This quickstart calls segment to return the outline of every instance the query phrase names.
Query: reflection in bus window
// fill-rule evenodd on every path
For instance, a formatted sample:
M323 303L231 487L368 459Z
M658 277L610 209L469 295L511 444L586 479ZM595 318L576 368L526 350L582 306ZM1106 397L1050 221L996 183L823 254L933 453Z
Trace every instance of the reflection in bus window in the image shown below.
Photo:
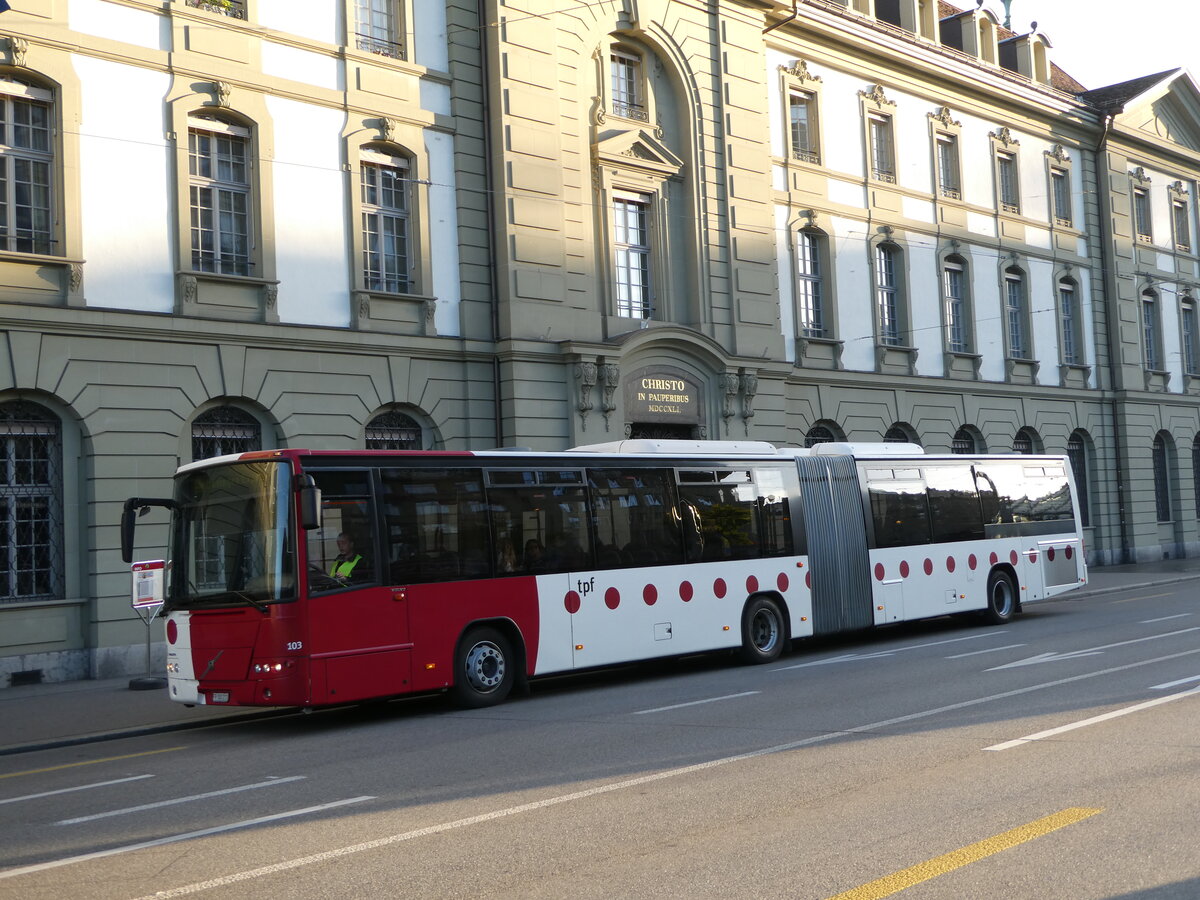
M933 542L946 542L983 539L984 532L979 495L970 469L962 466L948 467L933 466L925 470Z
M581 472L577 470L515 470L493 469L487 471L487 496L490 507L494 545L506 553L509 546L513 548L513 574L537 574L569 571L591 567L593 558L589 536L585 489Z
M986 523L991 526L1020 525L1028 523L1049 523L1072 520L1074 515L1069 484L1064 466L1058 465L1031 465L1008 461L992 461L978 467L977 478L982 495L986 484L995 493L994 503L985 502ZM1039 533L1039 528L1019 528L1020 533Z
M389 582L393 584L450 581L487 576L491 570L485 501L480 472L476 469L395 468L382 470L384 524Z
M597 565L601 568L620 568L630 566L677 564L683 562L680 514L674 499L673 480L670 469L625 469L621 470L589 469L588 476L593 505L593 524L596 541Z
M315 594L378 581L376 568L374 520L370 513L371 507L370 473L361 471L318 471L313 473L322 494L322 526L306 533L310 589ZM340 562L348 546L352 550L341 578L334 577L334 564ZM338 538L343 535L340 548Z
M875 534L875 546L881 548L930 543L929 514L925 486L921 481L873 481L869 481L869 494Z
M757 500L755 487L747 470L722 471L717 470L679 469L678 486L682 507L688 516L694 515L699 522L699 534L694 545L689 548L687 559L705 561L752 558L760 555Z

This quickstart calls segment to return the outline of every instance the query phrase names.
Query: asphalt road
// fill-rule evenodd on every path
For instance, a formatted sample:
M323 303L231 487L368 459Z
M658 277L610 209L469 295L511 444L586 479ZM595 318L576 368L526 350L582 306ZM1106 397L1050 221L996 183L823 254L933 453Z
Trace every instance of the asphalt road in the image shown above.
M799 647L774 665L743 668L720 656L537 682L531 695L490 710L455 712L438 699L409 700L0 757L0 898L131 898L201 894L210 897L660 897L903 898L1200 898L1200 610L1194 582L1143 591L1037 604L1007 627L943 620Z

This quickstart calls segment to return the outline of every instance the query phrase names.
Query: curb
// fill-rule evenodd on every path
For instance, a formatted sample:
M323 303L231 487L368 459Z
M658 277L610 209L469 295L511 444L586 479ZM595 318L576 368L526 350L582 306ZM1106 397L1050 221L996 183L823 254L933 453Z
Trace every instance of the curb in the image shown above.
M1100 588L1088 589L1059 595L1050 599L1056 601L1060 600L1075 601L1085 600L1091 597L1131 590L1138 590L1176 584L1197 579L1200 579L1200 572L1170 577L1157 578L1153 580Z

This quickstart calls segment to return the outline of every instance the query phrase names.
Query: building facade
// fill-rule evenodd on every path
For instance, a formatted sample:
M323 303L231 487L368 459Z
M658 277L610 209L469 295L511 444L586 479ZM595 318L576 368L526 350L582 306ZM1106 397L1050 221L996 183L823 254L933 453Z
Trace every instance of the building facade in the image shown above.
M119 560L118 518L125 497L164 495L177 465L224 452L275 447L559 448L632 436L753 439L800 445L833 440L914 440L934 452L1069 452L1085 502L1089 559L1105 563L1199 554L1200 372L1195 194L1200 171L1200 89L1181 69L1088 91L1055 66L1047 36L1009 32L990 11L922 0L611 1L568 6L530 0L14 0L0 19L4 247L0 247L0 413L6 452L0 501L9 547L0 602L0 685L144 672L147 629L130 608L128 568ZM141 556L165 554L165 524L149 521L138 530Z

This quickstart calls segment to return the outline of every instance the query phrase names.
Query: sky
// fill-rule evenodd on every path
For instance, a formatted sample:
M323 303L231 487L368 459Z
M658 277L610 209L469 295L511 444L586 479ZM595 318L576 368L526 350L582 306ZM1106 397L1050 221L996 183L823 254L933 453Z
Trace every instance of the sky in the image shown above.
M1037 21L1037 30L1049 39L1052 46L1049 59L1087 88L1093 89L1178 67L1187 68L1200 80L1200 0L1013 0L1011 6L1011 28L1018 33L1028 33L1032 21ZM1004 6L1002 0L985 0L984 5L1004 21ZM974 0L959 0L955 5L965 9L973 5Z

